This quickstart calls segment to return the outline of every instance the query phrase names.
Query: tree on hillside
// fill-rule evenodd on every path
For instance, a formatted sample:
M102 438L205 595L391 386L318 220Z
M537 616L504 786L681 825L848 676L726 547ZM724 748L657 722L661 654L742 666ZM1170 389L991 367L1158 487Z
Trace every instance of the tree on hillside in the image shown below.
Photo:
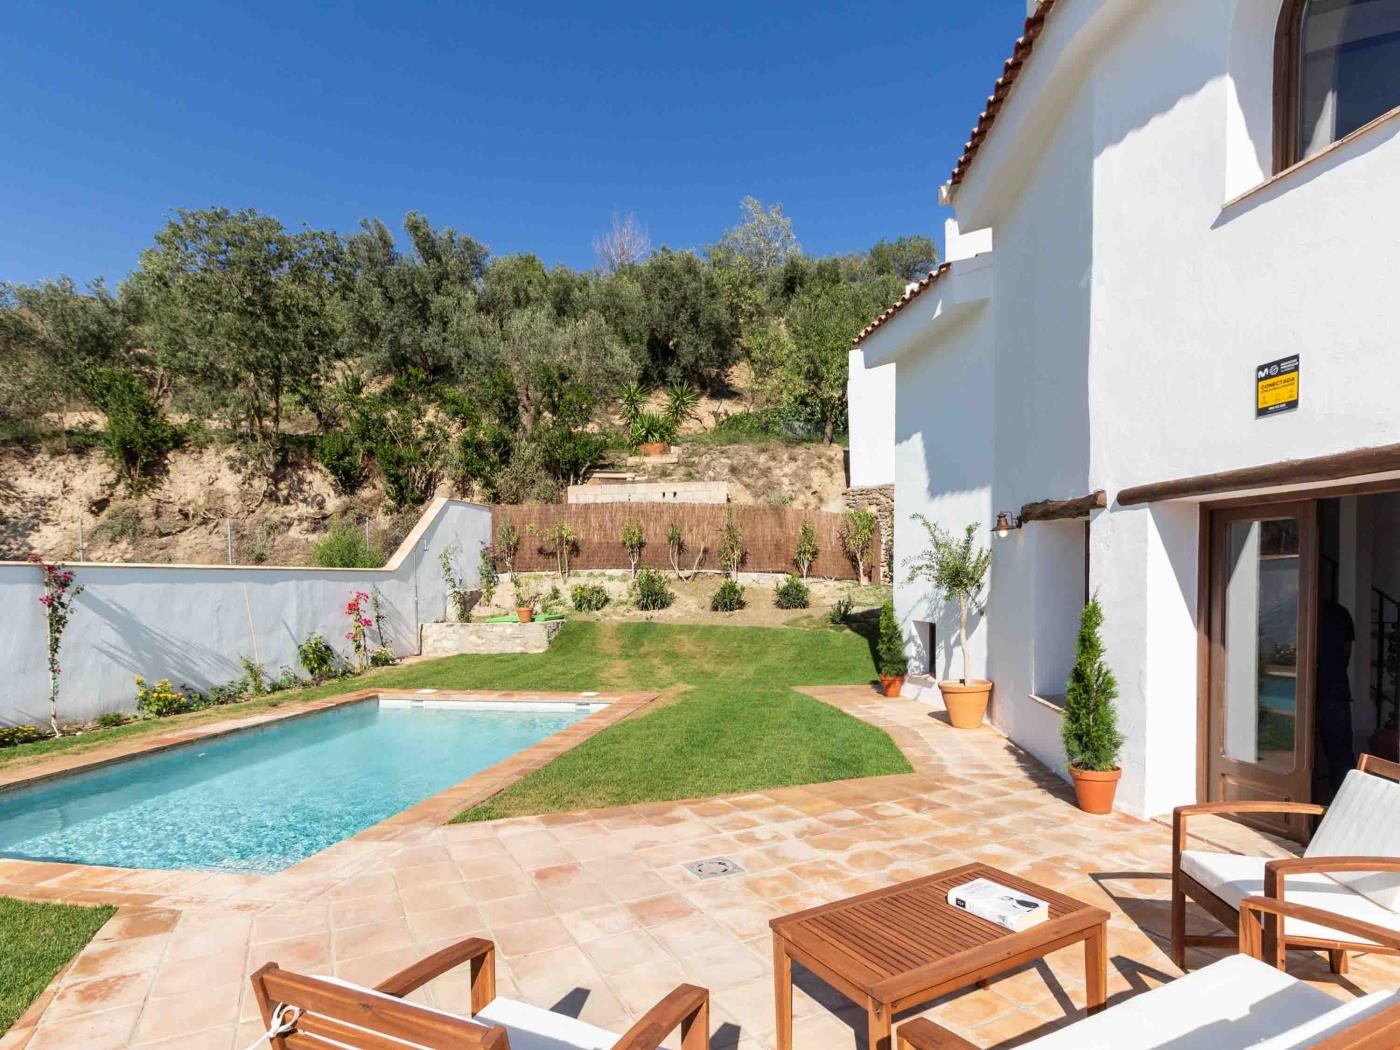
M822 278L808 283L792 302L785 320L770 323L761 348L759 377L777 402L803 409L818 422L824 443L831 443L838 428L845 423L847 364L852 339L876 311L898 293L898 279L887 278L860 286Z
M891 275L909 281L921 279L937 266L938 256L936 247L930 238L920 235L900 237L891 242L882 239L869 249L868 258L871 271L876 275Z
M403 222L412 250L400 253L390 232L380 220L365 220L359 232L344 239L345 270L338 291L344 306L344 349L347 356L362 360L373 373L388 375L412 368L432 378L471 373L462 359L468 339L470 317L476 312L476 293L486 268L488 249L472 238L447 227L436 229L417 212L409 212Z
M735 335L723 284L715 271L692 252L675 252L663 247L636 271L644 314L642 355L647 379L657 385L687 381L711 390L721 383L735 355Z
M651 254L651 241L647 231L633 212L621 214L615 213L609 230L594 239L593 246L600 267L609 272L615 272L625 267L642 263Z
M801 248L793 231L791 221L784 215L781 204L776 203L767 208L758 199L747 195L740 201L741 219L737 225L726 231L719 243L710 250L711 261L719 265L741 262L750 266L760 273L766 273L782 265L789 257L801 253Z
M335 358L339 336L333 274L340 265L340 240L332 233L309 230L289 234L276 219L251 210L237 212L218 208L178 212L143 254L135 281L149 313L148 334L161 366L180 382L183 394L198 407L224 415L231 426L273 440L280 435L286 399L296 390L321 384Z

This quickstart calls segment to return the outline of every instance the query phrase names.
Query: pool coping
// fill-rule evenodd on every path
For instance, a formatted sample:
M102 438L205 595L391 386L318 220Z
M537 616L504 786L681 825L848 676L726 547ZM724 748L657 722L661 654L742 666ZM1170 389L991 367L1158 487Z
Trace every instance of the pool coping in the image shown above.
M603 705L571 725L437 793L278 872L262 874L183 869L124 868L59 861L0 858L0 896L73 903L151 904L172 894L219 899L273 879L313 874L335 860L336 849L350 842L389 842L429 825L441 825L464 810L489 799L597 733L639 712L658 698L655 692L589 692L434 689L429 693L414 689L367 689L289 704L286 709L267 711L115 743L78 755L62 755L12 771L0 770L0 798L10 791L209 739L300 718L350 704L380 699L431 699L436 701L543 702Z

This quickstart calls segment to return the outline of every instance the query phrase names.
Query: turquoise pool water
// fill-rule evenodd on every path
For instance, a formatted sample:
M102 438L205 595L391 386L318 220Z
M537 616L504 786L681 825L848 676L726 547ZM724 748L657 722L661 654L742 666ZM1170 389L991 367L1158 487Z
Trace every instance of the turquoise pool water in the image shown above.
M156 869L195 869L255 873L277 872L428 797L582 719L591 709L572 702L534 706L529 710L466 709L449 701L423 704L366 701L224 736L0 794L0 856Z

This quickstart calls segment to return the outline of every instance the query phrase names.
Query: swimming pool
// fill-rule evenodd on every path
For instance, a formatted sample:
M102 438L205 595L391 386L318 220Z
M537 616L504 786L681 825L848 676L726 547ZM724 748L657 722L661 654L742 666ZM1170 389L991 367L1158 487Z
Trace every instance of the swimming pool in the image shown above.
M599 707L567 701L548 703L480 703L379 698L227 734L0 794L0 857L65 861L123 867L269 873L277 872L400 811L577 722Z

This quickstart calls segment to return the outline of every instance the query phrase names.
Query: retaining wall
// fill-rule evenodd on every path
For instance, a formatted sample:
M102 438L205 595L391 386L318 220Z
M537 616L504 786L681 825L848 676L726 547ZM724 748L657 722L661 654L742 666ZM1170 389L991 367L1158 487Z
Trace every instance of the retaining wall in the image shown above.
M240 656L258 661L271 676L285 665L302 674L295 649L310 633L319 632L341 653L348 653L346 604L355 591L379 592L384 618L384 641L399 656L417 653L419 623L449 616L439 560L443 548L456 545L458 572L466 586L476 587L479 546L491 540L491 513L488 507L437 498L383 569L328 569L293 567L68 563L85 591L78 596L62 647L61 721L82 722L108 711L134 711L134 675L207 689L241 676ZM0 723L48 723L46 621L38 601L43 592L40 569L25 562L0 562L0 601L5 625L0 638Z

